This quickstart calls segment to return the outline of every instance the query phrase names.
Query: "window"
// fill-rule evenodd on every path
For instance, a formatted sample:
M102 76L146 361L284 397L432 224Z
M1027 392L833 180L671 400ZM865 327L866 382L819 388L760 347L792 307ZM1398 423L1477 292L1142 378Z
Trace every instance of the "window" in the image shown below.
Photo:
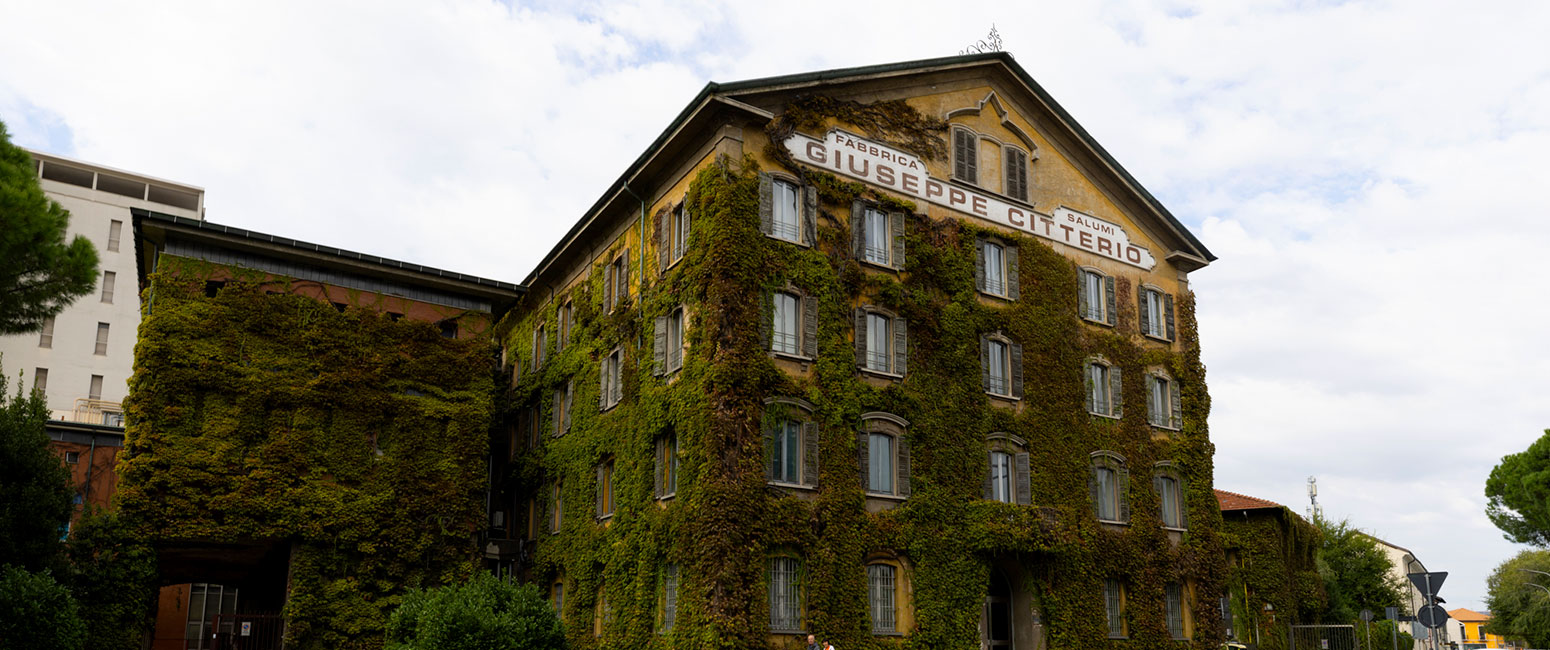
M905 435L909 422L891 414L878 412L863 414L858 440L862 487L870 495L881 495L907 497L910 493L910 451Z
M40 333L39 348L52 348L55 321L55 317L51 316L44 319Z
M1081 269L1079 280L1079 312L1082 318L1088 321L1112 326L1116 323L1115 302L1115 285L1114 278L1091 269Z
M977 176L978 158L978 136L967 129L953 129L953 178L973 184L978 184Z
M1181 422L1181 398L1178 383L1160 372L1154 372L1147 375L1148 393L1148 420L1151 426L1179 430Z
M1028 171L1027 154L1021 150L1013 147L1003 147L1003 155L1005 162L1005 170L1004 193L1009 197L1023 201L1028 201Z
M1148 337L1161 340L1172 341L1175 335L1175 330L1173 296L1154 287L1144 286L1139 290L1139 316L1141 332Z
M1084 373L1087 407L1090 414L1114 418L1122 417L1121 395L1122 391L1122 373L1118 367L1111 366L1101 359L1087 361Z
M679 460L678 455L678 442L675 432L670 432L663 436L659 436L656 440L654 496L659 499L672 497L676 492L676 484Z
M804 359L814 359L817 354L817 299L788 284L785 288L770 295L766 306L768 315L763 322L764 335L770 342L772 353Z
M685 256L690 233L691 221L689 209L684 202L673 207L665 222L659 216L658 225L658 241L660 256L660 266L663 271Z
M799 210L799 193L795 184L782 180L775 180L774 184L773 207L773 235L777 238L793 242L801 241L801 232Z
M856 364L860 368L870 372L901 376L907 372L908 329L906 320L874 307L861 307L855 311Z
M110 223L106 250L110 252L118 252L120 248L120 244L122 225L121 220L111 220Z
M1184 597L1182 585L1178 583L1168 583L1165 587L1166 615L1166 621L1170 637L1175 640L1186 640L1186 635L1184 621Z
M1129 477L1123 458L1111 452L1096 452L1092 455L1093 471L1090 481L1090 490L1095 514L1102 523L1129 523L1128 487Z
M547 339L544 324L539 324L534 331L532 348L533 350L533 365L535 369L541 367L547 356Z
M562 581L557 580L551 587L551 599L555 612L561 615L563 622L564 585Z
M1161 469L1153 476L1154 488L1159 497L1161 522L1164 528L1177 529L1187 529L1186 505L1184 498L1183 481L1167 464L1160 464Z
M811 246L815 243L817 202L816 189L810 186L801 187L792 179L777 178L770 174L760 172L759 177L761 231L767 236L805 246Z
M607 519L613 515L615 506L613 472L614 466L611 458L599 464L597 468L597 505L596 516L600 519Z
M553 483L551 501L550 524L550 533L558 533L561 529L563 521L563 485L562 481L557 480Z
M66 451L64 459L65 463L70 464L77 464L79 461L79 457L80 453L75 451Z
M873 634L892 634L897 632L896 599L896 567L881 563L867 565L869 604Z
M851 222L855 259L874 265L899 270L904 269L904 212L886 212L875 206L857 199L852 205Z
M976 287L981 293L1014 301L1020 299L1020 260L1019 249L1014 246L1008 246L996 241L982 238L977 240L976 259Z
M778 398L766 399L765 404L764 422L766 479L771 482L788 485L815 486L817 481L817 426L811 421L812 405L800 399Z
M1107 628L1109 638L1126 638L1126 626L1125 597L1123 586L1117 579L1105 579L1103 587Z
M552 419L554 436L560 436L568 431L570 423L573 391L571 383L567 383L564 387L556 388L553 394Z
M628 271L628 259L629 251L627 247L605 267L603 294L603 312L611 312L625 302L629 298Z
M104 271L101 283L101 302L111 304L114 300L114 296L116 280L116 274L111 271Z
M617 348L600 362L600 387L599 404L600 410L607 410L617 405L622 400L622 348Z
M541 406L534 406L529 408L525 420L527 440L527 447L531 449L535 449L539 447L540 441L542 424L541 411Z
M216 630L212 629L212 622L217 614L234 614L237 608L238 590L217 584L195 583L190 586L185 633L186 647L190 650L203 650L214 647L212 637Z
M1013 343L1000 334L981 336L981 349L982 377L984 390L991 395L1006 398L1021 398L1023 389L1022 364L1022 351L1020 345Z
M456 339L458 332L458 325L456 319L444 319L437 323L442 337L449 339Z
M989 449L989 460L983 497L988 500L1025 505L1031 504L1031 476L1030 459L1025 441L1018 437L1004 432L998 432L987 435L987 445Z
M663 594L662 625L658 631L665 634L673 629L676 617L676 610L678 598L679 568L678 564L669 564L664 567L663 574Z
M46 392L47 388L48 374L48 369L44 368L36 368L35 370L33 390L42 392Z
M563 351L568 341L573 324L573 303L567 300L558 311L558 327L556 345L556 352Z
M990 454L990 483L992 488L989 495L990 500L1008 503L1013 503L1012 482L1012 455L1005 452L993 450Z
M781 292L774 295L774 323L772 343L772 350L778 353L798 356L801 331L801 316L800 301L798 297L789 293Z
M107 352L109 333L109 323L99 323L97 329L94 354L98 356L105 356Z
M800 632L803 626L802 611L802 597L801 562L797 558L786 556L776 556L769 559L769 584L770 630L778 632Z
M665 316L657 317L655 323L654 351L656 374L660 376L674 373L683 367L685 315L684 309L681 305Z
M98 400L102 399L103 375L91 375L90 378L88 398L92 400Z

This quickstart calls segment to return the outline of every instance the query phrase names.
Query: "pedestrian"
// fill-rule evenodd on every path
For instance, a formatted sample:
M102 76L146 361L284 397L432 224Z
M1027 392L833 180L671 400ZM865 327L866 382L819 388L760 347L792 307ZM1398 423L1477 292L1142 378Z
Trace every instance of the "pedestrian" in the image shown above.
M817 642L814 634L809 633L806 637L807 644L804 650L825 650Z

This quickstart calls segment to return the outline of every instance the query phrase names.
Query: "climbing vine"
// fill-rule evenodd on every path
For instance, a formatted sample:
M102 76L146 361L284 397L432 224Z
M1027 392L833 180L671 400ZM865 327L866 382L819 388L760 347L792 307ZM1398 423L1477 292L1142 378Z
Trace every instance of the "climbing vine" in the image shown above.
M1284 650L1287 646L1287 625L1293 622L1317 622L1325 607L1324 585L1316 567L1315 553L1320 544L1320 534L1317 528L1284 507L1274 509L1227 512L1223 514L1223 531L1224 549L1233 560L1225 591L1231 596L1234 635L1238 640L1255 642L1268 650ZM1268 614L1263 607L1268 604L1272 608Z

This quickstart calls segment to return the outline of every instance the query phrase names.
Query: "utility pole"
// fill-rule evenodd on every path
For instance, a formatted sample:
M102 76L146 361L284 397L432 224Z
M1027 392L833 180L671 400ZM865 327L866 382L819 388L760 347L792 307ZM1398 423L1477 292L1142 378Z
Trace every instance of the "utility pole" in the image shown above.
M1310 505L1308 511L1308 515L1310 520L1317 518L1321 513L1317 500L1318 491L1316 477L1310 475L1307 480L1307 489L1310 500Z

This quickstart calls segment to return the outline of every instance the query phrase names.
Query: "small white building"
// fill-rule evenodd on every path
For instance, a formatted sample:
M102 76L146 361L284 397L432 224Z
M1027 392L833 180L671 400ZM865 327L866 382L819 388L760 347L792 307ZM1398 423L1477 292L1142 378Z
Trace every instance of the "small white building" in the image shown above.
M122 400L126 396L140 316L131 207L196 219L203 219L203 188L26 149L34 160L44 193L71 213L66 241L82 234L95 244L99 257L99 275L95 291L76 300L37 332L0 337L4 371L11 377L22 376L25 387L42 386L53 420L122 427Z
M1413 617L1426 603L1424 595L1408 578L1409 573L1426 573L1427 569L1410 550L1390 543L1371 535L1367 535L1370 539L1374 540L1385 553L1390 561L1391 567L1391 575L1400 582L1402 598L1402 613ZM1428 629L1416 622L1410 624L1409 630L1415 638L1415 650L1422 650L1434 647L1428 639ZM1378 618L1382 618L1383 612L1374 612Z

